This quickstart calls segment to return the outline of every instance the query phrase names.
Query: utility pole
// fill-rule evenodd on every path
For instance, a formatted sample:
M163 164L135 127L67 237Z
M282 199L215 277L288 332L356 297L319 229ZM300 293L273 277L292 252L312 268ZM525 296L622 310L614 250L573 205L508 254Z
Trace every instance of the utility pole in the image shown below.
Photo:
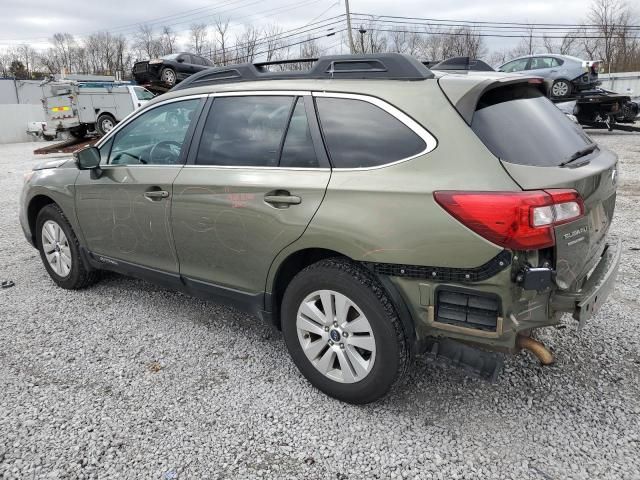
M349 41L350 53L353 54L355 53L355 49L352 30L351 21L351 17L349 5L349 0L345 0L346 14L348 34Z

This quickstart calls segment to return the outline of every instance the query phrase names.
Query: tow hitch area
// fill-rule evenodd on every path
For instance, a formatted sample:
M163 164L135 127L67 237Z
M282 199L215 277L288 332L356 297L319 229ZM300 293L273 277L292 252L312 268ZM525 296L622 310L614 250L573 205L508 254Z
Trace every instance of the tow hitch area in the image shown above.
M502 370L504 362L504 355L499 353L491 352L487 352L453 340L444 338L438 339L428 339L426 345L426 350L427 356L439 363L448 366L453 366L463 368L465 372L471 376L487 380L491 382L495 382Z

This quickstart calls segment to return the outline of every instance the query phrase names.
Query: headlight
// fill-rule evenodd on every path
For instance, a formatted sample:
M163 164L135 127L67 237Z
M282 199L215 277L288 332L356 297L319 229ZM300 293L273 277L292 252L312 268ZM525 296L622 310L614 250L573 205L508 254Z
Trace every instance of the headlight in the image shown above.
M152 64L160 64L164 61L161 59L152 59L147 62L151 65Z

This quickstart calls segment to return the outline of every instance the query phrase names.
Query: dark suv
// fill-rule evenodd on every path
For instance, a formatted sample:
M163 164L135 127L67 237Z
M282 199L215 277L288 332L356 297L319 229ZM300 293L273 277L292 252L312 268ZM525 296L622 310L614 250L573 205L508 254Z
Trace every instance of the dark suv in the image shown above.
M617 157L596 144L546 98L539 78L484 72L432 72L414 58L396 54L376 55L321 57L310 71L272 72L262 65L239 65L197 73L120 123L95 146L79 152L75 161L61 159L38 168L28 177L22 195L20 220L28 241L38 248L45 267L56 284L69 289L84 288L98 279L98 270L107 269L147 279L160 285L233 305L280 326L293 360L310 382L330 395L349 402L371 402L387 392L410 364L411 355L425 350L485 369L493 355L477 352L532 350L544 364L553 361L550 353L530 335L535 329L559 323L561 312L570 312L581 324L590 320L613 287L621 249L606 238L616 202Z
M139 84L158 83L171 87L193 74L201 71L207 68L213 67L213 63L205 57L189 53L174 53L158 58L145 61L136 62L133 67L132 73L134 78Z

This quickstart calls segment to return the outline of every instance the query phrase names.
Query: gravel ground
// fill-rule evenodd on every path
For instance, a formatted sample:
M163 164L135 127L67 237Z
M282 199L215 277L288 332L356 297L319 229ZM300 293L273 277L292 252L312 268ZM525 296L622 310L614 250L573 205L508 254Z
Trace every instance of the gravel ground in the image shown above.
M0 278L15 280L16 286L0 293L0 478L241 479L260 478L353 479L369 478L472 479L640 479L640 321L639 317L640 251L638 204L640 197L640 134L593 133L595 139L621 155L620 193L613 233L623 238L623 261L615 293L580 336L572 319L539 335L557 355L557 364L542 368L526 353L508 359L504 373L495 385L465 376L462 372L418 359L404 387L375 404L359 408L330 399L308 385L290 361L280 333L254 319L224 307L170 292L140 281L113 275L86 291L70 292L57 288L48 277L35 250L26 245L18 224L18 198L23 174L41 159L30 154L36 144L3 145L0 149Z

